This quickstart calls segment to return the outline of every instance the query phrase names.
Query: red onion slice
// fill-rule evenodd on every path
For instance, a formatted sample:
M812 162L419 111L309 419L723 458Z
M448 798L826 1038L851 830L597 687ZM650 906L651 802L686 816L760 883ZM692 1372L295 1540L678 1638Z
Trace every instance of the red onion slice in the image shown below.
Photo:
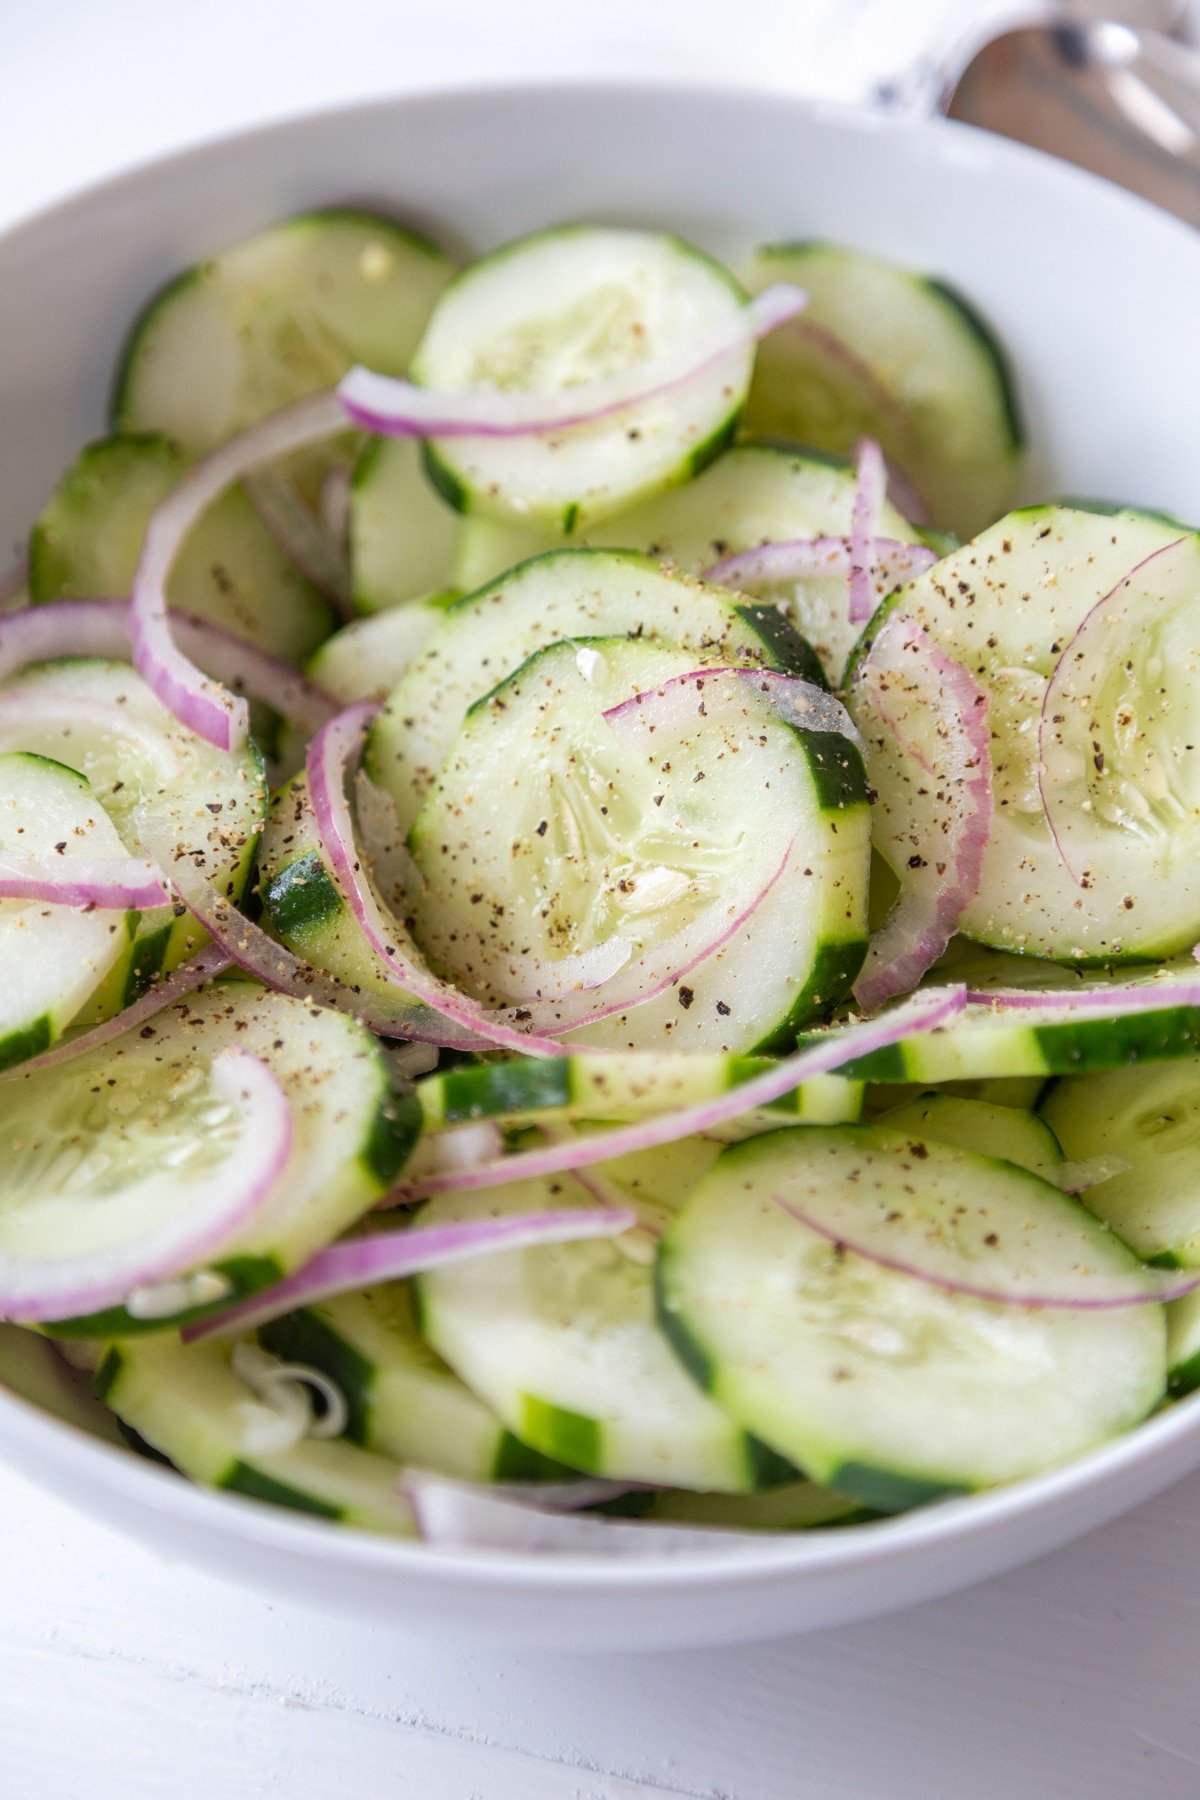
M966 907L978 892L991 829L993 798L986 695L963 666L948 657L918 623L902 614L893 612L881 627L855 680L860 714L877 722L869 740L887 764L886 776L867 767L879 796L877 807L900 814L889 822L888 838L911 852L900 872L901 892L881 930L871 939L864 968L853 991L866 1011L912 989L946 948Z
M741 589L767 584L797 582L807 579L837 575L850 576L852 565L852 542L844 537L818 537L807 539L769 541L716 562L704 571L703 580ZM886 537L874 538L872 555L884 592L888 592L926 570L938 560L936 552L923 544L910 544Z
M517 1153L450 1177L435 1176L418 1183L400 1183L389 1196L398 1204L446 1191L477 1191L521 1179L569 1172L709 1131L731 1119L770 1104L808 1080L891 1045L909 1034L936 1028L964 1009L966 990L959 986L924 990L880 1017L828 1031L820 1040L778 1062L775 1067L717 1097L592 1136L583 1136Z
M976 1300L1040 1309L1094 1311L1170 1301L1200 1288L1200 1271L1159 1269L1136 1264L1127 1270L1100 1269L1080 1262L1080 1237L1058 1225L1056 1212L1022 1208L1021 1223L1006 1233L993 1208L964 1201L961 1191L943 1194L923 1190L906 1213L897 1208L895 1192L875 1196L864 1186L849 1194L830 1183L822 1193L809 1192L801 1203L786 1195L773 1195L774 1202L798 1222L844 1252L938 1288Z
M1000 986L968 990L969 1004L999 1012L1051 1014L1051 1018L1037 1018L1036 1024L1066 1022L1082 1016L1121 1017L1162 1010L1200 1007L1200 976L1192 980L1158 972L1124 982L1101 980L1085 986L1086 977L1075 986L1029 989Z
M852 510L849 544L849 617L852 623L865 624L875 610L880 598L880 583L875 548L880 518L886 493L887 473L882 451L874 440L864 438L858 446L855 491Z
M197 615L172 610L172 625L181 647L204 664L208 672L235 690L257 698L306 732L316 731L338 708L339 702L288 664L254 644ZM0 680L35 662L73 656L94 656L125 660L129 657L129 605L121 599L61 600L28 608L0 619Z
M292 1276L222 1312L184 1329L186 1342L218 1334L249 1331L282 1314L348 1293L477 1256L619 1234L637 1223L636 1214L629 1207L619 1212L573 1209L515 1214L427 1228L418 1226L344 1241L319 1252Z
M179 849L162 827L146 815L137 823L142 845L164 871L170 887L203 927L226 958L273 989L303 1000L349 1014L379 1036L411 1039L459 1049L476 1050L489 1047L486 1038L457 1031L440 1015L424 1005L398 1002L393 1008L299 959L241 913Z
M17 858L0 856L0 898L14 898L77 907L119 910L144 910L172 902L161 876L150 862L134 857L105 858L61 857Z
M410 1503L420 1536L431 1548L496 1550L517 1553L645 1558L694 1555L735 1557L753 1550L760 1558L764 1550L764 1535L717 1528L687 1527L584 1514L550 1507L542 1498L538 1487L531 1485L527 1497L501 1486L485 1488L420 1471L407 1470L400 1487ZM623 1494L636 1490L632 1484L606 1484ZM578 1488L603 1485L578 1483ZM577 1506L599 1502L579 1500Z
M177 1001L231 966L231 959L215 945L207 948L167 976L158 978L145 994L112 1018L61 1042L51 1049L1 1072L0 1081L40 1071L74 1059L146 1023Z
M221 750L237 750L247 737L249 721L247 704L203 674L178 646L166 598L166 583L180 546L203 513L230 486L255 469L338 433L345 428L345 417L335 395L320 393L297 401L235 437L194 465L150 518L133 584L128 621L134 664L160 700L181 722Z
M700 375L714 364L769 333L802 310L807 297L796 287L775 283L707 336L677 346L656 358L592 381L549 393L478 388L446 393L354 367L342 381L337 392L349 418L356 424L380 435L406 437L519 436L566 429L585 424L650 400Z
M1089 789L1094 778L1113 780L1113 770L1095 739L1098 692L1106 671L1151 625L1151 613L1143 583L1145 577L1168 584L1179 579L1177 565L1196 558L1195 545L1191 533L1163 546L1140 561L1116 586L1089 610L1058 661L1044 693L1038 737L1038 783L1047 824L1063 864L1077 885L1086 886L1086 857L1096 853L1094 826L1098 811ZM1078 843L1078 827L1092 825L1091 842ZM1147 720L1138 720L1138 738L1144 739ZM1184 573L1188 593L1194 592L1194 584ZM1141 829L1141 820L1131 819L1135 829Z
M362 702L345 709L315 736L308 747L307 770L309 793L320 841L334 878L377 961L379 972L406 997L418 999L454 1024L493 1045L527 1053L560 1056L566 1052L551 1038L518 1029L432 974L409 952L395 923L386 921L363 871L344 785L346 764L360 750L364 729L377 710L376 702Z
M218 1257L268 1200L284 1172L292 1144L292 1118L287 1096L267 1064L239 1050L226 1050L214 1059L209 1075L215 1092L240 1110L242 1126L228 1154L208 1175L188 1184L188 1206L172 1216L158 1219L147 1205L136 1219L126 1218L126 1236L101 1248L48 1260L0 1252L0 1317L20 1323L75 1317L146 1297L148 1316L153 1316L153 1288ZM93 1202L99 1210L105 1205L102 1195Z

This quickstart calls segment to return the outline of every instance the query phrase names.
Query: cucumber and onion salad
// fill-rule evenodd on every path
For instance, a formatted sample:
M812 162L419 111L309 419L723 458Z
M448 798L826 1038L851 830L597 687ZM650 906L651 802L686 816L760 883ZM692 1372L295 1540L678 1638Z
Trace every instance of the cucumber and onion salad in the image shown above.
M199 1482L352 1526L506 1548L627 1554L750 1543L756 1531L842 1527L1049 1468L1128 1428L1200 1381L1200 972L1198 968L1200 539L1164 515L1075 503L1009 511L1020 476L1020 409L1007 359L971 301L930 278L827 244L770 245L732 271L676 236L586 224L537 232L456 271L440 249L381 216L333 209L275 225L173 280L137 319L118 365L111 435L84 448L30 529L27 599L0 617L0 1315L63 1347L135 1445Z

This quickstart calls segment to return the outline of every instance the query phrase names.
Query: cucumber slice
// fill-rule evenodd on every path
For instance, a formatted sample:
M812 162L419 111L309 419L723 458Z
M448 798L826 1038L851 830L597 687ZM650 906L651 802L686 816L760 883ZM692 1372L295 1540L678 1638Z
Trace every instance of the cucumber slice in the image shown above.
M11 679L1 691L41 697L62 711L62 721L35 729L24 723L6 728L0 739L67 764L84 774L129 851L140 854L138 819L150 818L218 889L237 901L246 886L265 813L267 795L261 755L251 741L238 753L220 752L170 715L128 663L81 659L38 665ZM207 941L191 919L166 906L141 913L131 941L78 1023L112 1016L139 995L159 973L169 971ZM130 728L118 734L90 721L84 709L89 701L119 707ZM154 748L154 740L166 740L162 758ZM74 717L70 709L78 702L84 703Z
M407 1536L415 1535L412 1514L400 1491L401 1471L394 1463L341 1440L304 1438L286 1450L268 1448L279 1427L279 1416L231 1369L229 1346L211 1343L183 1346L171 1337L124 1342L111 1346L96 1376L97 1393L125 1424L194 1482L352 1526Z
M50 1257L61 1246L102 1240L123 1207L155 1205L157 1215L187 1205L187 1182L171 1175L177 1165L190 1173L229 1154L205 1072L218 1052L234 1046L265 1061L281 1083L292 1107L294 1144L287 1168L266 1204L231 1239L210 1267L226 1284L207 1308L190 1308L188 1318L279 1280L357 1220L395 1178L420 1130L419 1106L393 1094L379 1045L356 1021L239 980L216 983L157 1016L152 1024L54 1068L8 1078L5 1099L4 1210L30 1244L35 1225L30 1199L47 1191L47 1170L69 1162L72 1184L38 1227ZM58 1321L48 1329L61 1335L112 1336L175 1324L184 1313L149 1319L117 1308L86 1318Z
M780 1459L767 1455L694 1386L655 1325L650 1260L635 1260L620 1240L596 1240L508 1253L461 1263L421 1275L415 1284L421 1329L435 1349L522 1440L544 1453L589 1474L689 1488L741 1492L781 1478ZM597 1204L570 1176L551 1182L521 1182L477 1195L447 1194L422 1209L422 1225L554 1207L593 1207ZM693 1140L674 1147L673 1204L689 1175L696 1176L717 1150ZM667 1198L663 1169L655 1167L653 1199L661 1209ZM605 1172L623 1186L615 1162Z
M1098 785L1090 800L1086 886L1075 882L1049 832L1038 779L1038 719L1049 677L1084 618L1139 562L1180 539L1179 529L1143 515L1104 515L1037 506L1013 514L888 598L868 629L863 646L892 609L916 619L950 655L966 666L987 695L996 804L980 889L960 920L960 932L984 944L1082 965L1164 957L1190 948L1200 934L1200 910L1184 878L1197 853L1185 749L1193 742L1194 699L1184 644L1196 590L1179 591L1164 605L1148 569L1145 626L1135 666L1116 642L1110 682L1099 699L1094 735ZM882 800L873 813L876 847L894 869L911 850L893 822L901 813L887 804L899 781L894 734L875 715L859 652L847 673L848 703L868 742L870 779ZM1152 763L1119 717L1125 704L1137 720L1153 713ZM1173 730L1168 733L1150 690L1160 683L1170 705ZM1112 808L1105 769L1125 784L1124 810ZM1200 543L1193 562L1200 582Z
M968 536L994 521L1011 503L1019 475L1022 430L1009 363L993 333L970 303L943 282L828 243L772 245L758 251L741 276L754 294L776 281L794 282L809 294L804 314L775 333L760 347L746 415L748 429L794 438L833 452L848 452L862 435L874 437L915 485L938 525Z
M591 547L635 549L697 576L715 562L768 541L848 535L855 485L854 473L841 461L816 457L780 444L744 442L728 449L694 480L581 533ZM772 600L816 651L827 678L838 681L860 629L850 623L846 578L831 576L761 589L761 597ZM455 572L457 583L468 590L492 581L520 561L556 548L562 541L531 529L480 515L464 520ZM904 542L920 541L923 536L886 502L880 518L880 534Z
M724 919L764 886L762 901L728 941L662 994L574 1033L593 1048L764 1051L790 1043L798 1026L834 1007L849 990L865 951L869 821L859 759L848 739L794 729L753 687L706 684L702 703L655 727L652 743L625 742L603 719L606 708L690 671L695 653L651 643L599 638L541 650L471 710L408 836L422 883L408 896L414 935L433 965L485 1001L523 1003L554 991L562 961L623 939L636 961L719 903Z
M361 613L374 614L450 586L462 521L431 486L424 472L420 447L415 440L374 438L367 443L356 462L351 487L349 531L353 602Z
M863 1126L790 1128L725 1150L661 1242L658 1259L659 1314L677 1349L720 1406L815 1479L867 1504L891 1512L945 1492L984 1487L1055 1465L1135 1424L1158 1404L1165 1382L1163 1310L1153 1305L1093 1313L988 1304L887 1269L819 1238L774 1202L779 1194L797 1200L836 1181L850 1195L857 1181L909 1208L914 1185L995 1209L1001 1258L1006 1228L1018 1229L1031 1209L1054 1209L1062 1222L1065 1256L1122 1269L1135 1266L1130 1252L1071 1199L1017 1167L925 1140L916 1158L910 1137Z
M49 1047L83 1007L111 970L126 957L138 915L0 898L0 966L5 974L0 990L0 1069L8 1068ZM73 857L120 857L125 847L83 775L36 754L0 753L0 854L21 857L62 857L67 867Z
M769 1068L767 1059L696 1053L656 1053L597 1053L556 1059L507 1059L489 1063L461 1064L418 1081L416 1093L427 1129L435 1130L487 1118L500 1118L512 1125L535 1123L540 1119L630 1121L698 1103L723 1093ZM781 1113L810 1122L828 1124L856 1121L861 1103L861 1085L832 1074L804 1083L772 1107L775 1125Z
M448 608L442 623L400 681L373 726L366 747L366 768L392 799L402 830L408 831L469 707L538 650L564 638L627 634L639 640L663 638L696 654L696 659L742 666L761 664L820 681L820 670L810 649L772 606L737 605L726 592L665 573L647 558L635 554L575 550L541 556Z
M362 211L330 209L306 214L273 226L185 272L154 297L135 324L118 372L113 427L120 432L162 432L193 454L202 453L296 398L335 385L355 362L398 377L404 374L428 315L452 270L436 247L385 218Z
M1055 1083L1042 1103L1042 1114L1071 1160L1111 1156L1128 1166L1083 1192L1082 1201L1146 1259L1169 1266L1200 1267L1200 1058L1192 1056L1171 1061L1063 1079Z
M309 1364L324 1372L345 1396L349 1416L345 1434L352 1441L414 1467L473 1481L559 1479L570 1471L540 1455L515 1438L422 1339L416 1327L408 1283L396 1282L293 1313L260 1328L260 1341L285 1360Z
M747 296L726 269L679 238L644 231L569 226L524 237L471 265L449 285L434 311L413 361L414 379L448 393L482 384L507 390L555 393L656 359L690 339L701 340L744 308ZM568 534L646 495L689 480L725 445L736 425L750 380L754 347L746 345L677 387L618 414L553 435L435 439L426 447L428 472L452 505L463 511L496 513Z
M177 486L189 467L184 453L162 436L113 437L87 446L61 480L33 528L30 541L30 591L33 602L129 594L147 525L154 510ZM263 527L243 489L229 489L203 516L182 547L168 582L170 605L211 620L290 661L302 661L327 637L335 622L330 607Z
M1008 1161L1046 1179L1053 1179L1053 1171L1064 1163L1064 1151L1046 1121L1033 1111L935 1092L888 1110L874 1119L880 1128L942 1143L993 1159Z

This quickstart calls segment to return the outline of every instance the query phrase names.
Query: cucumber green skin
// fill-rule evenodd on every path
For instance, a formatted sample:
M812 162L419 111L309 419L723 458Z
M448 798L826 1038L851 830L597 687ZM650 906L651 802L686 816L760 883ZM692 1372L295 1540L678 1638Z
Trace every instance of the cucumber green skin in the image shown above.
M351 1442L373 1449L383 1449L376 1424L374 1388L378 1372L374 1364L324 1320L309 1309L302 1309L260 1327L258 1335L262 1344L285 1360L309 1364L325 1373L337 1386L346 1400L348 1419L344 1434ZM497 1423L495 1453L490 1467L477 1473L476 1478L501 1481L561 1480L573 1473L567 1466L540 1455Z
M918 1034L872 1054L850 1060L837 1072L869 1083L915 1082L925 1084L980 1078L1051 1076L1102 1070L1150 1060L1166 1060L1200 1051L1200 1007L1174 1007L1152 1012L1107 1019L1091 1017L1042 1025L982 1022L977 1029L966 1024L965 1016L940 1031ZM825 1040L820 1034L810 1034L800 1040L802 1047Z

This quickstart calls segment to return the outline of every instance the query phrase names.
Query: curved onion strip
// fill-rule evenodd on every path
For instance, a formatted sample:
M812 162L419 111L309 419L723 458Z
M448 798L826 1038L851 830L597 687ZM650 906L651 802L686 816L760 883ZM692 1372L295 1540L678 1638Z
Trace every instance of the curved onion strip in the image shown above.
M143 910L170 903L171 896L151 862L135 857L92 858L55 856L23 858L0 856L0 898L14 898L78 907L119 910Z
M306 732L316 731L338 708L340 702L291 666L255 644L206 619L172 609L172 625L181 647L205 664L208 672L229 686L259 699ZM25 609L0 619L0 681L31 663L68 656L94 656L129 660L128 601L113 599L57 601Z
M766 584L796 582L816 577L851 574L851 544L846 537L818 537L805 539L767 541L748 550L724 558L704 570L702 579L739 589ZM926 545L904 543L888 537L875 537L872 555L883 585L888 591L932 566L938 559L936 553Z
M849 545L849 618L852 623L866 623L875 610L879 597L879 574L875 549L881 512L886 493L887 472L880 446L872 439L863 439L858 446L855 491L852 509Z
M1193 980L1153 976L1122 983L1108 982L1062 988L1029 989L1001 987L968 990L967 999L972 1006L986 1007L998 1011L1050 1013L1065 1021L1083 1015L1117 1018L1149 1012L1182 1008L1200 1008L1200 975Z
M978 891L991 830L993 795L986 695L963 666L947 656L917 622L900 613L891 614L877 635L858 676L858 691L869 706L882 697L900 756L928 778L902 778L904 815L891 829L913 852L901 874L901 891L881 929L871 939L864 967L854 987L855 999L868 1011L912 989L944 951L964 911Z
M397 1003L393 1008L305 962L271 938L222 895L151 817L143 815L137 825L142 846L155 858L174 892L207 932L227 959L276 991L352 1015L376 1035L417 1040L454 1048L475 1050L489 1047L485 1038L455 1031L442 1016L422 1005Z
M166 583L178 551L197 520L226 489L254 469L344 430L346 420L335 395L321 392L298 401L263 420L198 461L151 516L134 579L130 603L129 628L134 664L163 704L188 727L222 750L238 750L248 734L249 716L246 703L203 674L178 646L166 598Z
M280 467L255 470L245 478L243 486L262 525L307 581L333 603L344 619L353 617L349 560L343 547L333 536L322 517L309 509L288 473Z
M315 736L308 747L307 768L309 795L321 844L335 880L376 959L379 973L409 999L415 998L455 1024L494 1045L527 1053L560 1056L566 1053L554 1040L514 1027L432 974L405 948L399 931L387 922L363 872L344 786L346 764L360 747L365 726L378 708L375 702L361 702L345 709Z
M122 1304L218 1256L268 1199L285 1170L293 1139L291 1110L282 1086L268 1064L239 1050L229 1048L214 1058L209 1075L214 1090L241 1112L241 1128L228 1153L205 1179L190 1185L188 1209L161 1223L131 1222L127 1241L73 1256L29 1261L0 1252L0 1317L17 1322L68 1318Z
M98 734L109 734L131 743L154 764L157 775L165 785L177 775L180 763L170 740L153 725L131 715L128 710L115 703L91 699L59 689L17 688L0 691L0 748L23 747L30 733L42 729L61 730L65 737L81 725Z
M735 315L703 337L674 347L660 356L600 378L548 393L479 388L443 393L356 367L341 382L337 392L352 422L380 435L410 437L513 436L560 430L588 423L650 400L702 374L715 363L745 347L800 313L807 297L796 287L780 283L767 288Z
M1135 591L1139 577L1163 558L1169 569L1174 555L1183 547L1187 554L1195 554L1190 533L1159 548L1141 560L1089 610L1059 658L1044 693L1038 732L1038 783L1045 819L1062 863L1077 885L1084 886L1086 871L1069 851L1071 827L1090 815L1082 809L1078 777L1086 784L1087 763L1100 748L1091 741L1095 681L1102 670L1095 662L1097 639L1118 624L1132 601L1137 605L1138 630L1148 629L1144 598ZM1076 757L1065 741L1065 729L1073 720L1087 727L1076 731ZM1061 767L1063 763L1078 765L1074 771ZM1082 679L1082 693L1076 684Z
M296 1308L316 1305L335 1296L474 1257L535 1246L617 1235L637 1223L631 1208L621 1212L569 1209L518 1214L424 1228L419 1226L342 1241L319 1252L296 1273L216 1315L184 1328L183 1337L189 1342L216 1334L247 1331Z
M448 1178L436 1176L420 1183L399 1183L390 1196L397 1205L444 1191L481 1190L519 1179L569 1172L707 1132L731 1119L767 1105L809 1080L892 1044L913 1033L934 1029L963 1010L966 989L959 986L923 990L881 1017L829 1031L758 1076L717 1097L598 1134L519 1152Z
M1041 1309L1095 1311L1166 1302L1200 1289L1200 1271L1159 1269L1140 1264L1120 1273L1077 1266L1052 1287L1047 1283L1036 1215L1026 1220L1025 1264L1016 1271L998 1271L995 1254L982 1249L972 1258L961 1247L972 1231L995 1235L993 1217L980 1207L976 1218L955 1196L942 1196L944 1219L929 1216L929 1195L922 1196L925 1209L905 1220L890 1200L855 1191L847 1208L847 1197L831 1189L819 1205L800 1205L782 1195L773 1195L774 1203L815 1234L848 1253L940 1289L979 1301ZM862 1216L849 1221L856 1209Z
M0 1072L0 1081L43 1070L74 1059L144 1024L177 1001L231 966L231 959L214 944L166 976L158 978L145 994L112 1018L61 1042L51 1049Z
M406 1470L401 1487L412 1508L418 1531L425 1543L435 1547L489 1549L519 1553L650 1558L677 1555L737 1556L752 1550L761 1558L765 1544L761 1533L679 1526L584 1514L574 1508L598 1504L598 1499L577 1499L568 1511L547 1505L535 1484L519 1497L512 1487L490 1485L487 1489L422 1471ZM618 1484L618 1493L637 1491L635 1484ZM570 1484L585 1492L604 1483Z

